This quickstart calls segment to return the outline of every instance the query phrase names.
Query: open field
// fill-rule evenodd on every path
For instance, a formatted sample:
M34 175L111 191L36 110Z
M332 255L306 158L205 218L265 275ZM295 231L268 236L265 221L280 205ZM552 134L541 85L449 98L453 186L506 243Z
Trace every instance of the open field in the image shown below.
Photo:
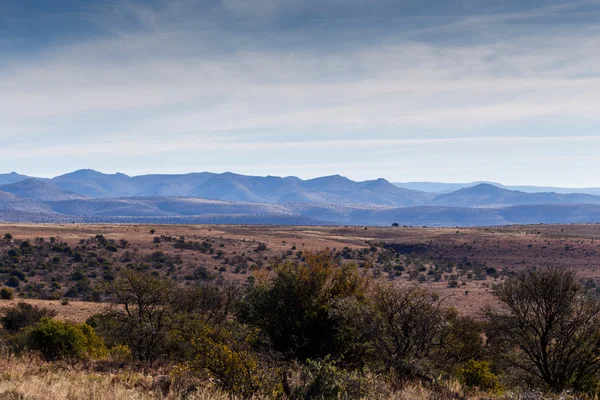
M190 271L201 265L222 279L245 282L257 268L286 259L294 259L296 252L316 251L327 248L338 251L346 248L357 251L376 248L361 258L375 261L374 273L380 267L385 269L385 260L381 261L386 248L392 247L401 258L404 272L395 275L385 271L377 273L378 280L392 279L400 285L416 280L422 285L438 291L462 312L470 314L476 313L481 306L492 301L491 285L504 277L500 272L508 273L529 267L552 266L574 269L581 278L589 279L593 286L600 278L600 225L535 225L482 228L353 227L303 227L216 225L90 225L0 224L0 236L10 232L16 243L25 240L34 241L38 238L51 238L74 248L84 241L99 235L116 242L126 239L128 249L112 253L92 245L85 248L95 256L102 257L117 270L123 263L124 253L144 261L157 252L176 259L177 267L168 274L188 285ZM58 300L48 300L46 305L58 311L60 317L80 321L101 309L102 304L72 301L64 307ZM170 242L155 243L156 237L183 238L191 242L209 242L220 254L176 247ZM63 288L71 283L63 275L89 267L70 262L66 265L58 264L50 276L39 274L28 279L32 282L43 282L50 277L64 279ZM411 267L429 270L448 263L460 266L444 274L437 281L424 270L420 276L410 274ZM476 278L470 277L469 271L459 270L461 263L495 269L498 273ZM258 243L264 243L267 248L257 251ZM5 243L0 245L0 251L5 253L7 249ZM448 280L456 280L459 285L450 285Z

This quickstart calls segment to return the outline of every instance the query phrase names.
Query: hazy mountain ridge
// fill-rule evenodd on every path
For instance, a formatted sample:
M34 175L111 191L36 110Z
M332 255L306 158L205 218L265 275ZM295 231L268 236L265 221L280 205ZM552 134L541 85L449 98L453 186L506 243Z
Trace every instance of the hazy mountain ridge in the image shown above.
M51 202L29 202L27 208L11 197L13 208L0 200L0 221L11 222L141 223L244 224L317 225L379 225L388 226L393 223L417 226L485 226L515 224L552 223L600 223L600 205L523 205L494 208L440 207L433 206L395 207L364 205L290 203L283 205L215 201L192 198L177 198L151 198L74 200Z
M422 204L430 200L433 196L427 193L399 188L383 179L359 182L337 175L305 180L294 177L277 177L271 176L261 177L227 173L217 174L206 172L175 175L144 175L132 177L124 174L105 174L91 170L79 170L47 180L49 185L54 185L66 191L80 194L92 198L113 198L159 196L194 197L226 201L281 204L290 202L311 203L373 204L393 206L410 206Z
M104 174L91 170L81 170L47 180L32 179L15 173L0 176L19 181L0 186L0 220L42 222L112 222L223 223L367 225L388 225L395 222L404 225L451 226L495 225L529 223L563 223L600 222L600 197L587 194L532 193L510 190L485 183L443 194L435 194L398 187L383 179L359 182L337 175L305 180L295 177L256 177L230 173L216 174L207 172L176 175L146 175L131 177L124 174Z
M67 191L55 185L40 180L29 178L24 180L13 183L0 186L0 191L11 193L20 197L36 200L45 201L53 201L81 199L86 199L86 196L73 192Z
M500 188L490 184L480 184L475 186L458 190L447 194L442 194L434 198L431 205L437 205L459 207L484 207L518 205L551 204L600 204L600 196L596 196L576 193L570 194L562 194L550 192L544 193L528 193Z
M463 183L424 182L392 182L395 186L411 190L416 190L430 193L439 194L450 193L458 190L476 186L480 184L489 184L500 188L528 193L538 193L551 192L563 194L579 193L581 194L600 195L600 187L580 188L572 188L526 185L505 185L500 183L487 181L475 181L477 182Z
M0 174L0 185L4 185L8 184L15 183L28 179L29 179L33 178L28 176L19 174L15 172L11 172L13 173L4 174Z

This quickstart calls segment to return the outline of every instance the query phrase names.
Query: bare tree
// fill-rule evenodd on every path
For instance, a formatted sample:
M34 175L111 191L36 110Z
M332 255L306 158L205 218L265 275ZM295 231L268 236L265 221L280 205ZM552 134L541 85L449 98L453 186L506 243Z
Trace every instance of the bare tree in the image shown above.
M132 270L122 270L118 278L111 287L113 305L106 314L116 323L111 324L109 334L125 342L130 348L134 356L141 361L153 362L163 349L164 342L172 321L172 315L169 305L175 293L175 285L173 281Z
M438 295L429 292L416 286L400 287L388 284L377 287L374 292L374 304L378 317L378 331L374 338L377 354L387 370L394 370L402 380L417 378L431 381L432 379L427 375L429 368L428 364L434 353L440 349L448 332L449 324L450 309L446 308Z
M494 293L503 306L499 310L488 306L483 312L489 324L488 334L490 342L496 350L499 357L514 367L524 372L530 380L544 382L551 390L560 391L569 387L578 387L586 377L600 370L600 364L598 363L600 338L600 301L595 297L585 292L577 281L574 272L556 268L548 268L524 272L513 278L509 279L497 287Z

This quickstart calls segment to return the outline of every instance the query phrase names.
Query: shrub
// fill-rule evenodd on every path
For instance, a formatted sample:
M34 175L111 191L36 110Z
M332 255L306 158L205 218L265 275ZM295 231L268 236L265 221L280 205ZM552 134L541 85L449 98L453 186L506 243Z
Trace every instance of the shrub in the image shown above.
M495 394L500 393L502 389L497 376L490 371L489 363L484 361L476 361L471 359L460 369L457 374L459 381L469 389L477 388L478 389L486 392Z
M13 276L18 278L20 281L24 281L26 277L25 273L21 272L23 271L14 270L9 273L9 276Z
M53 317L57 314L56 311L50 310L46 308L41 308L24 302L20 302L13 307L6 309L6 313L4 317L0 318L0 322L7 331L14 333L19 331L22 329L35 324L45 317Z
M14 276L10 276L6 282L5 281L6 286L13 287L11 288L16 288L20 286L20 280L16 277Z
M24 331L26 349L27 348L34 351L39 351L46 360L51 361L61 359L79 359L87 357L102 357L106 355L107 351L102 340L98 337L90 326L86 324L76 324L69 322L58 321L51 318L43 318L40 322Z
M351 345L338 342L338 320L330 315L330 311L337 302L343 299L353 299L364 300L368 281L352 266L337 264L328 250L314 254L305 254L306 262L302 264L287 263L275 266L276 275L272 281L258 280L254 286L249 287L246 301L239 307L238 320L260 328L270 337L274 349L283 353L289 358L297 358L301 360L322 358L329 354L336 357L345 352Z
M295 399L317 399L328 400L373 398L378 396L374 393L375 385L367 379L367 375L358 371L349 371L339 368L327 358L323 360L308 360L302 369L299 382L293 390L291 397Z
M14 292L12 289L8 288L2 288L0 291L0 299L5 300L10 300L14 299Z
M256 394L260 392L274 392L270 384L272 378L278 375L264 367L258 357L251 348L258 340L258 331L241 326L235 326L230 329L223 327L212 327L205 325L203 331L190 343L194 349L195 355L191 364L192 370L201 373L205 373L222 389L233 395L246 399L252 398Z
M108 353L110 360L121 363L127 362L132 359L132 352L127 346L123 345L116 345L110 349Z

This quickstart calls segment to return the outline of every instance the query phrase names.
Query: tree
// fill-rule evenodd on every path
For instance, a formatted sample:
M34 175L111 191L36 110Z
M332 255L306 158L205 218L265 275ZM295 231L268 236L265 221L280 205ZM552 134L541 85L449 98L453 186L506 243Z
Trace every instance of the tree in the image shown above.
M124 343L130 348L134 357L141 361L152 363L163 351L165 343L172 319L170 302L176 292L176 288L173 281L132 270L127 269L122 271L118 277L110 287L111 297L114 306L110 308L104 316L98 318L99 328L111 341Z
M452 310L444 306L438 295L415 286L400 287L389 284L385 284L376 287L373 296L377 327L373 338L378 358L385 370L394 371L400 380L419 379L428 381L432 380L428 373L432 366L431 361L442 348L450 333Z
M338 264L327 250L318 253L305 255L305 262L300 264L288 263L274 266L276 273L272 280L260 279L249 291L237 314L240 321L262 329L269 337L275 350L285 354L286 358L297 358L301 360L320 358L329 354L336 358L352 347L347 343L340 343L340 320L331 312L342 299L357 299L364 302L368 280L354 266Z
M577 281L574 272L556 268L546 268L527 271L507 280L495 289L494 294L502 304L502 308L496 309L488 307L483 311L489 325L488 334L490 343L494 345L498 357L524 373L529 380L547 385L551 389L558 392L570 387L578 388L588 377L600 371L600 366L598 362L600 337L600 300L585 292Z

